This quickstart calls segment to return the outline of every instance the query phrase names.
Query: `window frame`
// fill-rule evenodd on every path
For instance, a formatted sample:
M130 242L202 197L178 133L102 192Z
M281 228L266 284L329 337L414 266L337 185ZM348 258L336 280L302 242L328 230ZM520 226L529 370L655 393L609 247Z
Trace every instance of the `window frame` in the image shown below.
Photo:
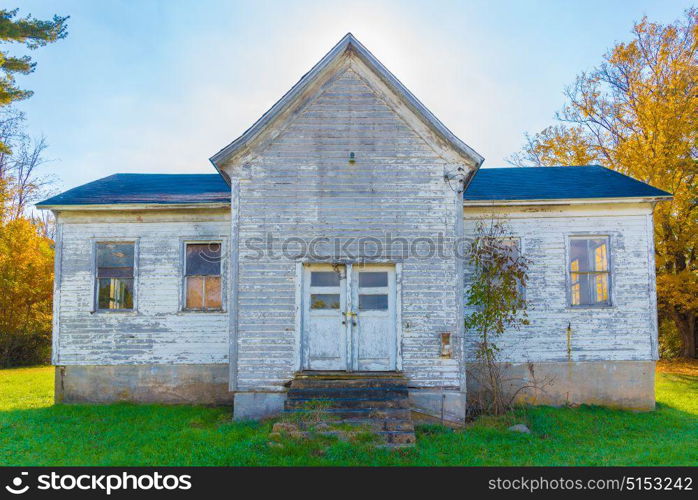
M225 254L227 256L226 243L225 237L217 236L212 236L209 238L185 239L180 239L180 260L181 264L180 281L180 312L185 313L201 313L210 314L223 313L227 312L226 302L227 304L226 276L227 270ZM221 308L211 309L202 308L196 309L187 308L187 256L186 251L189 244L200 245L219 244L221 255L220 269L221 299Z
M91 246L92 253L91 264L91 270L93 285L91 313L104 314L138 314L138 308L139 270L138 266L139 258L139 238L93 238ZM129 309L117 309L99 308L99 300L98 253L97 249L99 244L132 244L134 248L133 263L133 307Z
M571 310L590 309L609 309L615 307L614 286L613 245L611 234L593 233L570 233L566 235L565 244L565 262L564 262L566 278L566 308ZM595 239L605 239L607 247L607 271L594 271L578 273L576 274L606 274L608 283L608 300L606 304L586 304L574 305L572 302L572 275L570 257L571 259L571 241L574 239L580 239L584 240Z

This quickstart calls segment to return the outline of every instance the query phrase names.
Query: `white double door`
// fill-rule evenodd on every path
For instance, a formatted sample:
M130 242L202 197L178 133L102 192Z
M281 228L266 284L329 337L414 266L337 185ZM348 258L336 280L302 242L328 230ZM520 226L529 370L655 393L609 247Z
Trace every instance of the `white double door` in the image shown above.
M302 362L304 370L357 371L396 371L397 352L396 305L396 274L394 265L318 265L305 265L303 280L303 311Z

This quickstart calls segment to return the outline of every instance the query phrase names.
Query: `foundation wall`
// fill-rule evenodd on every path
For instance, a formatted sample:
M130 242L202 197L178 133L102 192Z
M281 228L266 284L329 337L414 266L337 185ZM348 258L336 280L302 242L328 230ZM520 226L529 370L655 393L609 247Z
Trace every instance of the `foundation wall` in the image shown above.
M604 361L602 362L551 362L506 364L502 365L502 378L505 382L505 392L512 395L521 388L527 386L536 386L521 390L516 397L515 402L520 403L557 406L585 404L605 406L615 408L646 411L655 409L655 361ZM467 398L469 404L476 404L480 388L480 383L476 364L468 363Z
M151 403L225 405L233 403L233 394L228 389L228 364L168 365L144 364L146 365L95 365L57 366L55 373L56 378L55 389L56 402L73 403L101 403L126 402Z
M275 416L282 411L286 392L239 392L235 394L228 391L228 364L176 365L151 365L98 365L56 366L55 401L66 403L104 403L123 402L182 404L234 405L234 417L241 420ZM521 387L529 386L517 394L516 403L554 406L587 404L642 411L654 410L655 404L655 361L608 361L604 362L561 362L506 364L502 366L506 392L512 394ZM480 388L476 365L470 363L468 367L468 392L410 389L410 400L415 410L450 421L463 421L467 404L476 404Z

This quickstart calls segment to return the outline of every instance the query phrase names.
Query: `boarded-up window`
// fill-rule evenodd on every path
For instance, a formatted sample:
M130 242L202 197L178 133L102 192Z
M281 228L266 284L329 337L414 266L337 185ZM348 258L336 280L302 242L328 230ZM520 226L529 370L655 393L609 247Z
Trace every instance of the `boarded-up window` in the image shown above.
M97 308L101 310L128 310L133 309L134 269L134 243L97 243L96 248L97 259L96 266Z
M610 279L608 261L608 237L583 238L579 237L570 238L569 255L570 289L570 302L572 306L610 306Z
M192 243L186 245L185 268L185 281L186 309L193 310L222 310L221 277L221 243Z

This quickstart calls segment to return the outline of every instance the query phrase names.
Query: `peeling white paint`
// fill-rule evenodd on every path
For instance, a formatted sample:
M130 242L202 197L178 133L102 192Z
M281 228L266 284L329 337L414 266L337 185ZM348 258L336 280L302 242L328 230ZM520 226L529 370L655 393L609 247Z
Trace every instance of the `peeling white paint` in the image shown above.
M142 212L134 214L119 212L84 212L59 213L61 251L57 253L56 268L61 270L59 282L60 293L55 296L56 324L54 328L55 362L66 365L97 365L155 363L171 364L228 363L229 329L228 312L182 312L181 294L182 278L182 245L185 240L217 240L225 242L230 238L229 211L189 211L183 212ZM112 241L116 239L138 240L136 287L136 310L127 312L92 312L95 287L93 245L95 241ZM223 276L227 275L229 267L227 259L223 264Z
M567 326L572 328L572 361L594 361L649 360L656 359L656 343L657 339L651 204L619 207L610 205L539 207L535 210L518 207L465 208L466 234L472 235L477 217L491 217L493 213L504 220L512 235L521 239L523 252L531 261L526 297L529 304L528 318L531 324L516 331L506 332L499 341L503 360L514 362L567 361ZM570 235L609 235L612 282L611 290L612 306L599 308L573 308L568 305L567 258L567 242ZM476 337L471 333L467 337L466 361L473 360Z

